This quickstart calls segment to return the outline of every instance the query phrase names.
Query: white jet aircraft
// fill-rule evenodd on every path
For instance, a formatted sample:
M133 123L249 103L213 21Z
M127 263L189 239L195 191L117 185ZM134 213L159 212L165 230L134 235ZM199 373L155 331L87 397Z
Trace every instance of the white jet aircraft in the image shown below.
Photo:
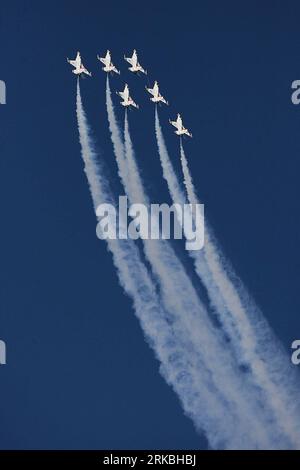
M139 72L146 74L147 74L147 71L143 69L143 68L139 62L138 61L137 54L136 50L134 50L132 56L133 57L126 57L124 54L124 59L132 66L128 68L131 72L139 74Z
M155 102L153 103L157 103L161 102L167 105L168 105L168 103L163 96L159 93L159 88L158 83L156 80L152 89L147 87L146 86L146 90L152 95L151 101Z
M178 114L177 117L176 121L173 121L169 120L170 124L174 126L177 130L176 129L175 133L180 136L182 135L186 135L190 137L192 137L192 134L183 126L182 121L180 114Z
M122 99L124 101L121 101L121 105L125 107L130 107L130 106L134 107L138 109L139 107L133 100L130 96L129 93L129 89L127 84L125 84L125 87L123 92L116 92Z
M116 67L113 64L111 60L111 54L109 50L107 50L106 56L103 58L102 58L98 55L97 54L97 59L104 64L104 67L102 67L103 70L108 73L113 73L120 74L120 70L119 72Z
M76 67L71 71L76 75L81 76L82 72L83 73L89 76L92 76L92 74L83 66L81 58L80 52L77 52L76 58L73 60L71 60L67 58L68 63L69 63L74 67Z

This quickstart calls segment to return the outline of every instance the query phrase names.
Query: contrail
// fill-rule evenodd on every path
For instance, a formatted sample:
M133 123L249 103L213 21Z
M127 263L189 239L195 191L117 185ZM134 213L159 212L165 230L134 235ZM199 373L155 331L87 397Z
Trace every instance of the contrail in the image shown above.
M226 306L232 317L236 335L239 339L241 346L245 354L245 359L250 365L253 373L260 385L264 388L282 427L289 436L296 448L300 446L300 424L299 393L299 383L288 359L283 352L279 343L272 333L269 326L257 308L255 309L248 296L248 302L243 294L244 289L233 283L233 277L224 258L220 253L216 244L211 238L209 229L207 230L204 254L208 266L224 300ZM180 141L180 153L185 185L189 202L195 205L198 201L182 143ZM233 325L227 322L227 316L223 316L223 327L228 329ZM261 353L257 355L259 346Z
M291 369L285 357L281 353L268 326L262 316L254 322L256 324L255 333L251 328L247 318L247 311L241 307L236 289L228 277L223 267L222 258L217 254L209 231L206 226L205 245L203 252L189 252L195 262L195 269L206 288L212 304L235 350L238 359L241 363L248 364L252 373L259 385L266 393L265 399L266 403L271 399L272 410L277 418L277 426L282 428L289 437L295 447L299 446L299 440L297 428L294 423L293 413L299 416L297 408L293 403L299 403L293 387L294 379L283 372L287 369ZM163 175L167 183L173 201L182 204L186 202L186 197L181 188L169 157L160 126L157 109L155 115L155 127L160 159L163 171ZM199 204L194 188L183 149L181 144L181 160L184 176L184 182L188 197L188 203ZM263 359L259 357L259 348L269 354L264 354L268 367ZM279 391L287 385L287 390L281 398ZM258 346L255 338L263 338ZM275 383L269 380L267 376L271 376ZM291 376L295 375L293 370Z
M268 419L264 419L264 425L260 425L259 421L264 414L257 399L253 400L253 390L246 387L240 373L232 363L232 358L228 352L221 333L215 330L207 317L204 307L199 300L195 291L181 264L176 257L168 244L153 240L144 240L144 248L146 256L150 262L153 271L159 282L163 302L168 312L173 312L173 316L182 326L182 331L188 331L191 342L198 351L211 375L211 382L225 398L228 407L234 412L238 412L238 420L244 427L244 434L246 429L253 433L252 437L248 437L248 444L251 448L251 438L255 440L257 446L273 446L270 442L266 444L264 439L268 439L263 428L266 424ZM125 150L123 146L116 120L110 94L109 83L107 83L107 89L106 93L109 123L120 176L131 203L136 202L148 205L148 200L145 194L136 163L129 133L127 117L125 119ZM248 425L242 422L248 420ZM274 437L273 443L278 438Z
M166 315L161 306L152 280L145 266L141 260L138 249L132 240L111 240L107 239L108 248L112 255L121 285L128 296L132 299L135 312L148 341L160 363L160 372L178 395L185 412L193 421L197 430L204 432L212 448L242 448L254 446L253 441L239 431L239 423L235 421L224 404L215 393L214 389L207 387L206 370L201 368L201 361L197 367L190 360L192 348L184 345L189 341L185 338L180 344L173 332L177 329L174 321L173 325L166 319ZM113 200L106 183L103 180L101 168L96 154L82 103L78 81L76 106L81 151L95 211L95 213L99 204L109 202ZM198 374L201 369L203 374Z
M192 197L188 200L175 172L171 161L168 152L163 135L159 120L158 111L156 106L155 111L155 130L158 148L158 150L164 178L167 183L170 195L173 202L182 205L192 201L195 206L196 197ZM228 312L226 308L218 286L215 282L205 259L204 253L207 242L207 227L205 232L205 243L204 250L190 250L189 254L193 259L196 272L206 288L209 296L210 304L214 312L217 313L228 316ZM225 331L230 337L234 336L236 332L233 325L230 324L230 318L228 318L228 330ZM239 352L236 357L241 360ZM183 227L185 235L185 227Z
M111 92L109 82L109 78L107 75L106 88L106 104L108 116L109 128L111 135L114 149L114 153L116 157L118 168L118 173L122 182L124 176L127 180L129 176L128 172L128 168L126 164L125 157L124 147L121 135L114 111L111 96Z

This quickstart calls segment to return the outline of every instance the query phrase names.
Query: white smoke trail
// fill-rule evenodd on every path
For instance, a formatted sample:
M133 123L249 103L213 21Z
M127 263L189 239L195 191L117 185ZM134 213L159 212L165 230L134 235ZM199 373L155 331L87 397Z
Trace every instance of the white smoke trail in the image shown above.
M272 446L270 439L266 445L265 431L259 422L264 413L257 401L252 399L252 390L246 389L241 383L241 378L236 375L221 335L212 330L212 326L207 320L203 306L199 301L195 292L190 282L169 246L152 240L144 240L145 253L151 264L153 270L159 280L164 303L168 311L172 311L176 319L189 334L194 347L198 347L206 365L212 376L212 382L215 386L219 386L218 392L223 393L228 401L228 407L238 411L239 425L244 426L244 434L246 429L256 435L248 436L248 446L251 447L251 439L255 440L257 446ZM114 112L110 94L109 83L106 92L109 123L120 175L127 194L131 202L138 202L147 205L148 201L137 169L130 138L127 119L125 121L125 154ZM268 419L264 418L264 427L268 426ZM247 425L242 421L247 419ZM278 438L274 437L273 443Z
M160 305L152 280L140 258L137 248L132 240L107 240L108 248L112 255L121 285L133 301L135 313L139 320L146 337L153 349L161 365L159 370L178 395L185 412L193 421L197 429L205 433L212 448L240 448L245 446L245 438L241 436L225 406L215 395L213 390L207 388L203 379L197 368L190 361L190 348L182 346L174 337L173 328L166 319L165 314ZM95 211L98 205L112 200L100 170L83 107L78 82L77 87L77 114L78 126L82 155Z
M170 195L173 202L181 205L181 206L193 200L194 205L197 198L193 197L188 201L176 175L167 150L159 120L158 111L156 106L155 111L155 130L158 148L158 150L164 178L167 183ZM189 255L193 258L194 262L195 270L205 286L208 292L211 308L217 313L228 316L228 311L224 305L224 301L208 267L204 255L204 250L197 251L189 251ZM230 338L236 334L234 327L235 326L230 324L230 318L228 317L228 329L226 331ZM183 227L185 235L189 235L185 233L185 227ZM236 359L240 358L239 353ZM207 240L205 240L205 245L206 247Z
M224 327L228 332L232 332L232 325L236 331L231 337L234 344L234 338L238 338L237 349L244 354L245 359L250 365L252 372L260 385L266 392L268 399L281 426L288 435L296 448L300 447L300 430L299 385L291 365L271 331L269 326L253 303L245 297L241 283L234 283L233 276L229 267L210 234L207 229L204 252L205 259L214 280L219 289L230 316L223 315L221 319ZM199 203L195 190L182 144L180 141L180 153L185 185L189 202L194 204Z
M252 325L250 325L247 310L242 306L237 288L226 271L226 264L217 250L216 245L207 226L206 230L204 254L195 252L189 253L194 257L196 270L207 290L212 303L226 332L230 338L231 342L240 361L249 365L257 383L266 393L265 399L277 417L277 426L282 427L295 447L299 446L299 437L296 420L299 413L297 404L299 400L296 394L296 380L287 359L272 334L262 315L254 314L253 305L250 314ZM175 173L166 148L159 121L158 114L156 109L155 120L155 127L160 158L163 170L163 175L167 182L173 202L179 202L183 204L186 200ZM187 192L189 202L195 204L199 203L194 188L183 149L181 144L181 159L184 176L184 182ZM250 304L248 299L248 309Z

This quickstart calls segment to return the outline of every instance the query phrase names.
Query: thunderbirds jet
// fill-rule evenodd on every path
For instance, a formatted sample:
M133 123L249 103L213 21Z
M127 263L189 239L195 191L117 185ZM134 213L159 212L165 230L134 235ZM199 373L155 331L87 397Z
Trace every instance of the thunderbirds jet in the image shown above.
M186 135L190 137L192 137L192 134L183 126L182 121L180 114L177 115L177 119L178 120L174 121L169 120L170 124L174 126L177 130L176 129L175 133L180 136L182 135Z
M125 84L125 87L123 92L116 92L123 100L122 102L121 100L121 105L125 107L129 107L132 106L138 109L139 107L133 100L130 96L129 93L129 89L127 84Z
M140 72L146 74L147 74L147 71L143 69L143 67L139 64L136 50L134 50L132 56L133 57L126 57L124 54L124 59L132 66L128 68L130 69L129 70L134 73L138 73Z
M68 63L69 63L76 68L72 70L73 73L79 76L83 73L89 76L91 76L91 73L83 66L81 58L80 52L77 52L77 55L75 59L73 60L71 60L67 58Z
M102 58L98 55L97 54L97 59L104 64L104 67L102 68L105 72L110 73L111 71L111 73L115 72L116 74L120 74L120 73L113 64L111 60L111 55L109 50L107 50L106 56L103 58Z
M153 103L157 103L161 102L167 105L168 105L168 103L165 99L159 92L159 87L157 82L156 80L152 89L147 87L146 86L146 90L152 95L151 101L155 102Z

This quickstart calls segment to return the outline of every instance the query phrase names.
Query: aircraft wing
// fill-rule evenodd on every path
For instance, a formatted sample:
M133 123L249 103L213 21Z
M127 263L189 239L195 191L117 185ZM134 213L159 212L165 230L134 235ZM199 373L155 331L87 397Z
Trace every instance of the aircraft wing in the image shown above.
M91 76L91 74L86 68L82 66L82 72L89 76Z
M155 96L154 87L153 89L149 88L146 88L149 93L154 96Z
M118 92L118 94L124 101L128 101L129 95L129 90L127 85L125 85L124 91L120 92Z
M73 60L69 60L69 62L72 66L77 68L78 67L81 65L81 57L79 52L77 52L76 58Z
M178 129L178 126L177 121L170 121L172 120L169 121L171 125L172 125L176 128Z
M131 65L132 65L132 58L128 57L125 57L124 55L124 59Z

